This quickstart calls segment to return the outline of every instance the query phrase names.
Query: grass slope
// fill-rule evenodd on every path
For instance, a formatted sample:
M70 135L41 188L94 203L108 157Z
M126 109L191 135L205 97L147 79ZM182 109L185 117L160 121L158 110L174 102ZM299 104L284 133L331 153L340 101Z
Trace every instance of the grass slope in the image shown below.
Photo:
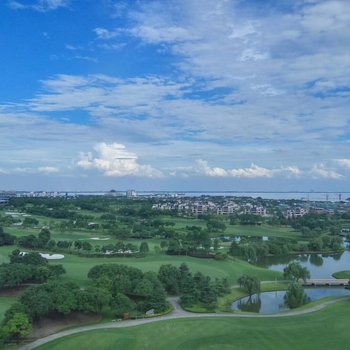
M166 321L125 329L103 330L87 333L83 333L56 340L38 348L38 350L62 350L83 348L108 350L117 349L139 350L144 349L161 350L165 349L198 350L228 349L241 350L251 349L268 350L280 349L287 350L295 350L299 349L306 350L323 349L342 350L347 348L350 341L350 334L349 330L350 322L349 316L350 302L342 302L330 306L321 311L301 316L277 318L252 318L246 319L242 318L188 319Z

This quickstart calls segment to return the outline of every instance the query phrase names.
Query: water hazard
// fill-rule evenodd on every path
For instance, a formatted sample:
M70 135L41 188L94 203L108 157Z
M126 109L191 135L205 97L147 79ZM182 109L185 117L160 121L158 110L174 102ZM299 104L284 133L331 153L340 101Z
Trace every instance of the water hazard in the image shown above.
M260 296L256 294L251 297L245 297L236 301L232 303L231 308L234 311L240 310L246 312L253 312L263 314L274 314L284 312L290 310L284 303L284 296L286 293L286 291L274 291L272 292L264 292L260 293ZM328 296L345 296L350 295L350 290L344 288L338 287L324 287L320 288L308 288L304 290L310 299L310 301L314 301L319 300Z
M321 279L332 278L332 273L345 270L350 270L350 251L345 251L340 253L334 254L304 254L296 256L274 257L268 257L261 259L258 263L259 266L273 270L283 272L283 270L290 262L295 261L299 262L302 266L307 268L310 272L311 278L319 278Z
M309 270L311 278L320 279L325 279L332 278L332 274L339 271L350 270L350 250L335 254L303 254L295 256L269 257L260 260L258 265L262 267L281 272L291 261L296 261ZM231 306L232 310L239 310L247 312L254 312L262 314L270 314L281 313L290 309L284 303L284 296L287 291L274 291L272 292L264 292L259 295L254 295L250 298L246 297L233 302ZM312 302L329 296L343 296L350 295L350 290L339 287L324 287L320 288L308 288L304 290Z

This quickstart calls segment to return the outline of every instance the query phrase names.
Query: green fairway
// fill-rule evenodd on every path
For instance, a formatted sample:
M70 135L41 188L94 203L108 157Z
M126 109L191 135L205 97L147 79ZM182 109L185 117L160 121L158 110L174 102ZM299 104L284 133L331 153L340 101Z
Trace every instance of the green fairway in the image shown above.
M193 273L200 272L213 278L217 277L220 278L227 277L232 284L236 284L237 278L243 274L255 275L262 280L273 280L276 278L282 278L282 274L277 272L257 267L243 261L236 259L237 260L218 261L211 259L203 259L181 256L170 256L163 254L151 255L144 258L86 258L69 255L62 260L56 261L63 264L67 272L62 278L70 280L83 285L87 283L87 274L91 267L99 264L114 263L125 264L142 269L144 271L153 271L157 272L159 268L162 264L173 264L178 266L182 263L185 262Z
M213 278L217 277L220 278L227 277L232 284L236 284L237 278L243 274L248 274L257 276L260 280L273 280L276 278L282 278L282 274L274 271L258 267L238 259L223 261L217 261L213 259L202 259L183 256L170 256L163 253L159 254L151 253L144 258L92 258L81 257L74 255L65 255L65 259L49 261L53 264L58 263L63 265L67 272L61 279L72 281L84 286L88 284L87 274L92 267L99 264L106 264L111 263L124 264L142 269L144 271L153 271L157 272L159 268L162 264L173 264L179 266L181 263L185 262L193 273L200 272ZM8 261L8 255L17 247L11 246L4 246L0 248L0 262L4 262Z
M289 227L283 226L274 226L264 225L260 226L244 225L227 225L227 229L223 235L247 236L257 236L261 237L261 236L289 238L301 238L301 233Z
M102 330L79 334L56 340L38 348L42 350L57 350L78 349L82 348L107 350L122 349L134 350L148 349L157 350L170 349L199 350L225 349L244 350L248 349L271 350L307 350L326 349L339 350L347 349L350 341L350 334L349 330L350 322L349 316L350 302L340 302L340 303L332 305L321 311L300 316L277 318L208 318L172 320L124 329Z
M261 236L289 238L300 238L302 234L298 231L295 231L293 228L285 226L273 226L265 224L261 225L230 225L226 222L226 230L222 233L215 233L215 235L220 236L233 236L231 235L240 236ZM206 221L196 218L181 218L165 217L166 221L175 222L175 229L182 229L188 226L198 226L206 229Z

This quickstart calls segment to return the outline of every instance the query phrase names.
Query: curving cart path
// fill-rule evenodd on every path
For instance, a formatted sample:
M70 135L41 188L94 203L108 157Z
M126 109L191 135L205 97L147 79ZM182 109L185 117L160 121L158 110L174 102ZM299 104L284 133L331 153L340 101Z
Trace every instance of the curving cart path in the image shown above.
M18 350L30 350L56 339L78 333L101 329L122 328L132 327L145 324L167 320L185 318L203 318L224 317L247 318L266 318L287 317L301 315L318 311L331 304L333 304L341 301L350 300L350 296L347 296L336 299L327 301L306 309L290 311L278 314L267 314L263 315L246 313L193 313L183 310L179 304L178 297L172 297L168 298L169 302L173 305L174 309L170 314L163 316L151 318L134 320L130 320L118 322L113 322L84 326L64 331L59 332L37 340L22 347Z

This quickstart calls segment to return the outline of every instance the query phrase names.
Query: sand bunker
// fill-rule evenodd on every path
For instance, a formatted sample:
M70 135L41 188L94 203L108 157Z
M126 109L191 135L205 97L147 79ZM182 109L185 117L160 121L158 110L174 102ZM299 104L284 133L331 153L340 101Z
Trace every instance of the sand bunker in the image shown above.
M48 254L40 253L40 255L44 258L48 259L49 260L54 260L63 259L64 257L64 255L60 254Z
M110 238L105 238L93 237L89 239L94 240L98 240L103 241L110 240Z
M63 259L64 257L64 255L60 254L51 254L43 253L39 253L42 257L48 260L54 260ZM26 252L20 252L20 255L24 255L28 253Z

